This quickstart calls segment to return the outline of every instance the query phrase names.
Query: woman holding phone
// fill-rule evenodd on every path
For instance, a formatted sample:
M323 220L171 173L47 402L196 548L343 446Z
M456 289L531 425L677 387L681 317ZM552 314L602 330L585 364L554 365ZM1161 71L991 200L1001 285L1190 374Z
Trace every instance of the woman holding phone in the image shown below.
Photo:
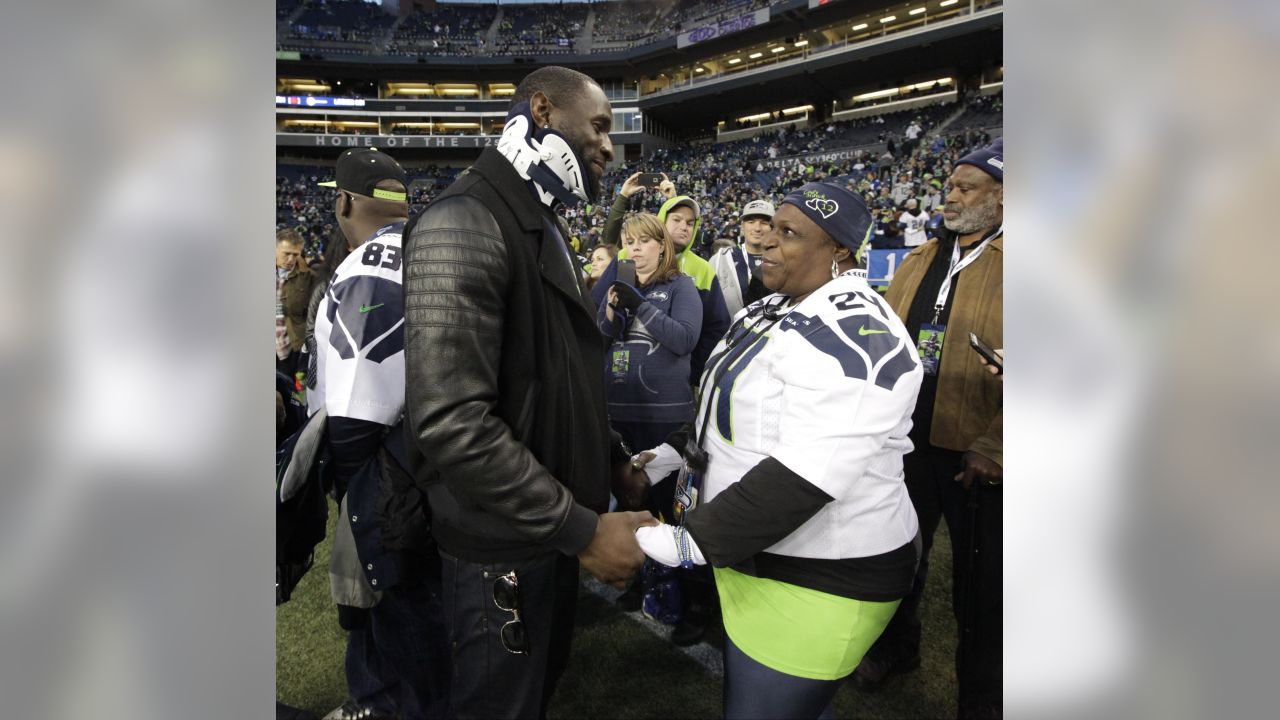
M656 216L642 212L623 221L622 242L634 262L636 285L614 281L598 310L598 326L613 343L606 357L606 376L610 422L631 447L652 447L692 417L694 400L689 382L690 356L698 340L702 321L702 303L691 278L680 273L673 241Z

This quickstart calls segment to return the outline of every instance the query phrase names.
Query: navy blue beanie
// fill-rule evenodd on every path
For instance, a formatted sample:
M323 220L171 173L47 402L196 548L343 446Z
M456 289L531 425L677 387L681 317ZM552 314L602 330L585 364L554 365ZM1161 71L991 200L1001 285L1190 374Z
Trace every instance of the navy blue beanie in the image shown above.
M782 204L790 204L796 207L838 243L849 249L851 253L856 253L870 235L874 225L870 214L863 200L842 185L830 182L810 182L790 193L782 200Z
M955 165L969 164L985 172L991 176L998 182L1003 184L1003 138L1001 137L989 146L976 150L958 160Z

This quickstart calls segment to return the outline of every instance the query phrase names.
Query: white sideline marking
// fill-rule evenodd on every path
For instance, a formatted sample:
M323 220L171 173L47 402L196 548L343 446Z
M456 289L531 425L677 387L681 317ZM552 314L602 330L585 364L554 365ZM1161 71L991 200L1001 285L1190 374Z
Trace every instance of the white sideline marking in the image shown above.
M703 641L688 647L671 646L692 659L710 673L718 677L723 677L723 660L721 651ZM665 641L669 641L672 630L667 626L643 615L640 611L622 613ZM590 591L613 605L617 598L623 592L588 576L582 584Z

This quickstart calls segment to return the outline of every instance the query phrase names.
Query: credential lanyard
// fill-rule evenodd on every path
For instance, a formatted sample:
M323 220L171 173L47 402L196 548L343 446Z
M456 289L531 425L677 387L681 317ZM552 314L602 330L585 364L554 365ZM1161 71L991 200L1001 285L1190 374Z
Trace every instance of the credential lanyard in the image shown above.
M703 408L702 422L694 427L694 439L681 452L685 462L678 477L675 491L673 512L677 526L683 527L686 513L696 507L698 487L701 483L698 477L706 472L709 459L702 448L717 386L731 366L742 358L750 348L763 339L766 333L786 315L776 313L776 306L761 306L760 310L771 309L775 311L759 319L750 327L746 326L747 315L741 320L742 326L731 329L727 336L730 341L741 340L746 336L752 336L748 341L739 345L732 341L721 354L708 361L708 367L704 372L700 389L699 406ZM682 550L682 567L690 567L691 563L686 566L687 554ZM763 323L768 323L762 330L756 331ZM715 384L707 384L714 376Z
M1002 224L995 233L985 239L970 253L962 259L960 244L958 238L953 245L952 256L948 273L940 287L935 306L935 312L932 323L936 325L939 321L948 298L953 278L965 268L976 260L990 243L1002 235L1003 229Z

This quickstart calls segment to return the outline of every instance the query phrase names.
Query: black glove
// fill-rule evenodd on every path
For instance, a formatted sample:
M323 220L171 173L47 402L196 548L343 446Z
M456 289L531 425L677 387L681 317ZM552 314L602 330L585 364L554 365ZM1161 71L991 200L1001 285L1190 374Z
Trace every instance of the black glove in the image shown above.
M610 286L617 293L617 301L613 307L633 313L644 302L644 298L637 289L623 282L615 282Z
M693 422L687 422L678 429L669 433L664 442L670 445L683 455L684 450L689 442L690 438L695 437L695 428Z
M632 451L625 442L620 433L610 428L611 441L610 452L610 465L615 466L631 462Z

